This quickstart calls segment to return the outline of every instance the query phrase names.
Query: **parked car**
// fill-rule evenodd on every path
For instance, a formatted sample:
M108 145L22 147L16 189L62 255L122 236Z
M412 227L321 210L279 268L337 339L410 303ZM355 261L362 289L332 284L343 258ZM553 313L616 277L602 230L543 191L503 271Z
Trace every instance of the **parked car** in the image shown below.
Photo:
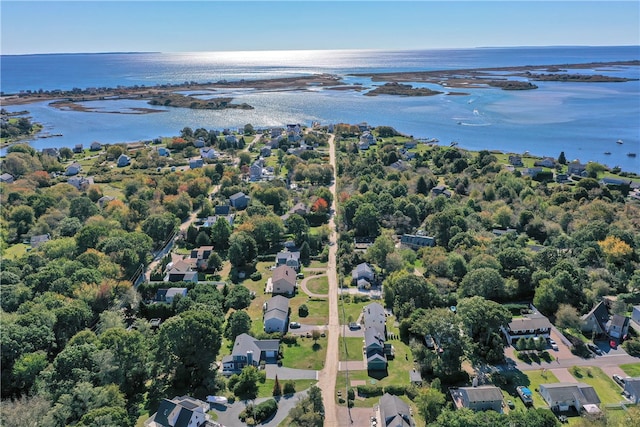
M509 408L510 409L514 409L515 407L515 405L513 401L511 400L507 400L507 404Z
M602 355L603 353L601 349L594 344L592 343L588 343L586 344L589 349L590 350L597 355Z
M612 376L613 380L622 387L624 387L625 383L625 379L620 376L615 374L613 375Z
M558 352L559 348L557 344L553 339L549 339L549 344L552 349Z
M292 322L289 324L289 328L292 329L296 329L301 327L301 324L297 322Z
M354 330L359 330L361 327L360 323L352 322L350 323L349 324L349 329Z

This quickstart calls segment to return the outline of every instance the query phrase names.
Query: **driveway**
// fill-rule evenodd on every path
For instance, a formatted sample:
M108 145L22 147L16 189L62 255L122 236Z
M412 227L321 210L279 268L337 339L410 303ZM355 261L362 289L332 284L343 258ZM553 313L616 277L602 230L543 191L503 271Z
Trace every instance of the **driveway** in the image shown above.
M245 409L246 405L252 401L237 401L232 404L222 405L212 405L211 409L217 413L218 417L217 422L227 427L246 426L247 424L241 422L238 417L241 412ZM292 408L297 404L300 399L304 398L307 394L307 390L279 398L278 400L278 410L275 416L269 420L259 425L266 427L277 427L287 416ZM266 401L271 398L260 398L253 401L256 404Z
M318 380L318 371L314 370L297 369L293 368L281 367L273 364L269 364L265 366L266 375L268 379L275 379L277 374L279 381L284 380L307 379Z

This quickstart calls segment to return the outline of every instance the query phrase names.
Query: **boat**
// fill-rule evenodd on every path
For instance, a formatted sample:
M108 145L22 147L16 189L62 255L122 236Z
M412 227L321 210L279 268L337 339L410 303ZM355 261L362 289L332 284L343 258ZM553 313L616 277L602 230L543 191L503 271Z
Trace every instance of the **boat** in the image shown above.
M605 155L609 155L612 153L609 151L604 152Z
M632 152L628 153L627 152L627 156L632 157L636 157L636 153L630 153Z
M616 143L621 145L623 144L623 140L619 139L616 141Z

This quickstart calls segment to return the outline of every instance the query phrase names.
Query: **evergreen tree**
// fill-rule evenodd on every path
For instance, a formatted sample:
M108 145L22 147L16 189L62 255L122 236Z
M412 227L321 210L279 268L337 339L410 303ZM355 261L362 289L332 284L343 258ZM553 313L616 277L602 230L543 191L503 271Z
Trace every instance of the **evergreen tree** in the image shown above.
M558 159L558 163L562 164L563 165L567 164L567 162L564 151L562 151L559 156Z
M282 395L282 388L279 382L278 377L276 374L274 386L272 394L274 397L278 397Z
M425 176L420 176L417 183L417 187L416 190L418 194L428 195L429 190L428 187L427 183L424 177Z

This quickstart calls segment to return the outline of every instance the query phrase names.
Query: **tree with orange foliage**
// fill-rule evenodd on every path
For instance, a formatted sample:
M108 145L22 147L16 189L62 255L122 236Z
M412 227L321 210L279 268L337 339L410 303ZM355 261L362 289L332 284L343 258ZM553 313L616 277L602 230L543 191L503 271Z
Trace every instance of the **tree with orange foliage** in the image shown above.
M311 211L317 214L325 214L328 212L328 208L329 206L327 201L323 198L318 198L313 204L311 208Z
M614 264L621 263L628 257L633 253L633 248L628 244L619 238L614 236L607 236L603 241L599 241L598 244L607 258L608 261L614 263Z

